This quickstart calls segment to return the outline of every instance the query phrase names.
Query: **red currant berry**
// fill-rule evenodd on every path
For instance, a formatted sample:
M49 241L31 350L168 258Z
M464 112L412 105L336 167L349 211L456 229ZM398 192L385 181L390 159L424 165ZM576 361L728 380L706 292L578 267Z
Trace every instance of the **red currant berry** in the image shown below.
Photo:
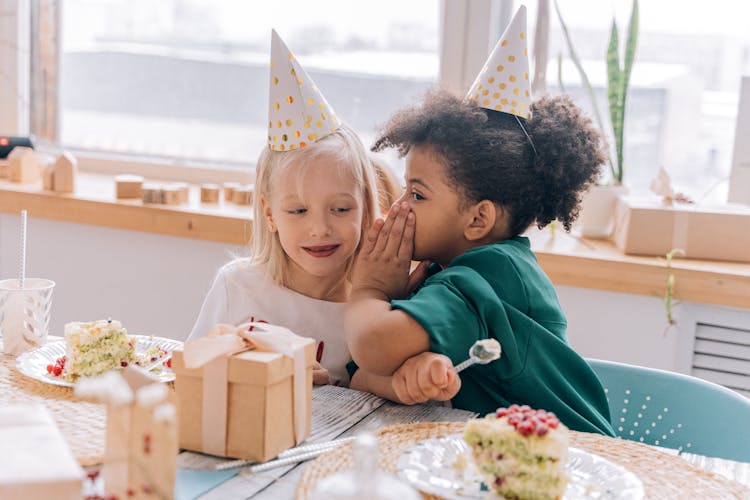
M532 423L530 421L526 421L518 424L517 429L518 432L523 435L526 436L530 435L534 431L534 427Z

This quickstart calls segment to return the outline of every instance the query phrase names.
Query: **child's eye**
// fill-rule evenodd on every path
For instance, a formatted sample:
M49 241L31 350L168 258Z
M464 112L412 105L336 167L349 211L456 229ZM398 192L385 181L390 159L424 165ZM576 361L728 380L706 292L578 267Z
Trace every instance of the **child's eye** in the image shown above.
M293 209L287 210L287 213L295 215L302 214L306 213L307 209L303 208L296 208L298 209Z
M351 209L347 207L337 207L332 210L336 213L345 213L350 211Z
M411 196L414 201L418 201L426 199L422 196L422 195L415 191L411 191Z

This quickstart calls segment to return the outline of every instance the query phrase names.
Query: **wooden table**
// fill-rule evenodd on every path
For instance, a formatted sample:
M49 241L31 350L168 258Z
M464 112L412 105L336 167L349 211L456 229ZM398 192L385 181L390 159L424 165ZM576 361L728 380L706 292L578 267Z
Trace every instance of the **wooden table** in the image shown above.
M436 404L409 406L397 405L367 393L331 386L323 386L314 388L312 434L305 444L324 442L341 437L352 436L364 431L375 431L394 424L405 424L419 422L463 422L475 414ZM103 405L78 400L70 389L43 383L26 377L15 370L15 357L0 354L0 404L37 403L48 408L81 465L98 465L103 455L105 414ZM244 471L205 494L202 498L211 499L237 498L278 499L293 499L302 475L311 462L275 469L253 477ZM702 470L713 472L750 486L750 464L704 457L697 455L682 455L681 457ZM183 468L197 468L209 469L224 460L183 451L178 458L178 465ZM746 497L750 499L750 489ZM676 453L673 449L666 452Z
M371 395L343 388L325 386L316 388L313 392L313 432L306 444L320 442L341 437L354 436L362 432L373 432L389 425L419 422L463 422L476 414L434 403L412 406L398 405ZM228 498L250 498L262 500L293 499L302 475L311 462L306 462L297 465L271 470L259 477L241 473L200 498L214 500ZM750 486L750 464L686 454L683 459L704 470L711 471ZM215 464L220 461L195 454L183 453L180 457L182 464L207 465L212 459ZM665 453L676 455L676 450L660 449Z

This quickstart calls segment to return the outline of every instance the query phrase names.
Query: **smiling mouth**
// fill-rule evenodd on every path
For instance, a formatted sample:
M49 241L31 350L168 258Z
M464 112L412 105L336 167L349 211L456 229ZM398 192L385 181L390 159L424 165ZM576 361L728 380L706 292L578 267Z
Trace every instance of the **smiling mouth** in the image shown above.
M316 246L302 247L307 253L315 257L319 257L320 258L329 256L336 252L340 245L338 244L333 244L335 245Z

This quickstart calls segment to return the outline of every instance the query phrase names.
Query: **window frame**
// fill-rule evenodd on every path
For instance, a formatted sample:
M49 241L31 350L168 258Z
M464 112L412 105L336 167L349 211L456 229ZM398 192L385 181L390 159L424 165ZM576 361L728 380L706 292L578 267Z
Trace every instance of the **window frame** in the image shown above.
M42 145L57 149L65 147L59 143L59 119L56 86L60 84L57 69L61 52L58 45L50 50L58 57L52 61L40 61L38 46L42 44L58 44L60 40L56 35L60 29L62 0L0 0L0 12L8 11L16 15L18 20L16 32L11 35L17 38L19 48L16 59L9 69L9 81L17 82L16 89L0 84L0 109L18 109L0 118L2 129L18 135L33 134ZM439 84L460 93L468 89L499 35L499 27L507 24L512 14L514 2L499 0L469 0L458 2L447 0L435 0L440 2L440 55ZM164 179L175 179L194 182L248 182L254 170L254 159L235 168L223 168L208 161L200 163L178 158L154 159L139 155L124 155L113 152L94 152L72 148L82 170L111 174L130 173ZM44 100L37 98L45 84L55 96L50 108L40 109ZM45 33L39 19L56 19L56 34ZM40 75L56 74L52 82L42 82ZM23 42L28 50L20 50ZM42 67L45 63L55 67Z

